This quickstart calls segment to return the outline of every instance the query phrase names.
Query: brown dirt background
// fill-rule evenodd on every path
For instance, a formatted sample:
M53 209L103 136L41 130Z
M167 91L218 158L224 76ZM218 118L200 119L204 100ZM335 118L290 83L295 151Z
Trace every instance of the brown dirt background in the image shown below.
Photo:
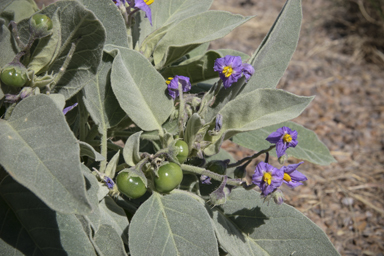
M384 101L383 97L384 87L383 69L384 65L384 22L372 13L367 5L368 0L303 0L303 20L299 43L288 68L277 87L299 95L317 95L309 107L295 121L314 131L327 146L338 162L327 166L319 166L308 163L301 165L300 169L309 179L304 185L293 189L285 189L286 202L299 210L324 230L341 255L352 256L364 255L384 256L384 250L384 121ZM251 55L267 33L284 4L285 0L215 0L212 9L228 11L246 16L258 15L225 37L212 43L213 49L226 48L239 50ZM239 147L227 141L223 146L238 159L253 154L252 151ZM39 5L50 0L36 0ZM256 161L248 169L254 169ZM298 162L290 158L289 163Z

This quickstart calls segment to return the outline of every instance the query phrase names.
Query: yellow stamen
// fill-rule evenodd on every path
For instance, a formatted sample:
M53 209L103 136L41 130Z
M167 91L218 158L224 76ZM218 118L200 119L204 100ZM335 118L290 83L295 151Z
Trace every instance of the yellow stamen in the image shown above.
M284 176L283 179L288 182L290 182L292 180L289 174L285 173L284 172Z
M228 66L224 67L224 68L222 72L224 75L225 73L225 77L228 77L232 75L233 71L232 67Z
M283 137L283 142L287 143L292 141L292 137L288 134L285 134Z
M167 79L166 84L168 84L169 85L171 81L172 79L173 81L173 77L168 77L168 81Z
M148 6L152 4L154 1L155 0L144 0L144 1Z
M263 176L263 181L267 183L269 185L271 184L272 176L270 173L266 172L265 172Z

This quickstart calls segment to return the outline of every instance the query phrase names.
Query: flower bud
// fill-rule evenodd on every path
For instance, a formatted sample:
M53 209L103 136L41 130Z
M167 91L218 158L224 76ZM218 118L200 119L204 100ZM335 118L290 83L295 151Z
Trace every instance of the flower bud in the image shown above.
M278 162L282 165L284 164L287 159L288 158L286 154L282 155L282 156L278 158Z
M47 16L43 14L34 14L30 19L29 23L31 32L34 33L35 37L37 38L41 38L49 35L51 33L50 29L51 30L53 26L51 19Z

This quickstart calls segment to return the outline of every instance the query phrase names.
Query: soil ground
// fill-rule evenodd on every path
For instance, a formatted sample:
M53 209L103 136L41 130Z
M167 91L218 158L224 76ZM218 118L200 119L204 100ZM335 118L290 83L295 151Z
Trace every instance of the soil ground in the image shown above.
M309 179L304 185L291 190L284 190L287 203L297 208L324 230L341 255L350 256L361 255L384 256L384 121L384 83L383 70L384 64L383 44L379 36L363 37L358 33L368 28L355 23L345 12L337 10L348 0L312 0L303 0L303 20L300 38L297 49L284 76L277 87L299 95L317 95L305 113L293 120L316 132L319 137L328 147L338 162L327 166L319 166L308 163L301 165L300 169ZM250 21L235 30L223 39L213 42L212 49L227 48L239 50L251 55L268 31L284 4L285 0L215 0L212 9L224 10L243 15L258 15ZM226 142L223 146L238 159L253 154L251 151ZM381 46L375 46L374 42L380 42ZM39 4L48 0L37 0Z

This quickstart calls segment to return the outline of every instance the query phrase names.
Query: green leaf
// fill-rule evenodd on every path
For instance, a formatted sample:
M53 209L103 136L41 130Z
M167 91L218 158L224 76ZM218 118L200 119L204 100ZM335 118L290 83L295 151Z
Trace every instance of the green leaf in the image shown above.
M0 17L5 19L6 21L6 25L8 25L9 21L13 20L17 23L22 20L28 18L33 14L39 10L34 0L3 0L1 1L0 2Z
M240 15L236 15L221 11L207 11L183 20L176 25L160 40L155 49L153 54L155 66L158 69L168 65L177 60L201 44L220 38L226 35L234 29L253 17L244 17Z
M134 166L141 160L139 152L140 146L140 137L142 133L142 131L140 131L130 136L127 140L124 147L123 154L124 159L127 164L131 166Z
M126 115L118 103L114 94L112 90L110 79L112 65L113 59L110 55L104 53L102 62L98 70L97 75L83 88L84 98L83 96L84 103L93 120L98 126L99 131L102 135L110 128L116 126Z
M12 61L16 55L13 43L13 38L10 32L5 23L5 20L0 18L0 50L1 48L0 55L0 68L4 66Z
M61 44L61 26L60 21L58 15L58 11L56 11L51 18L53 26L52 29L52 34L40 39L33 53L31 62L29 63L27 67L29 71L33 71L37 74L42 73L46 67L53 63L59 53L60 48Z
M272 201L264 203L259 193L253 190L247 191L241 188L233 190L228 199L226 204L222 205L222 211L216 208L213 209L213 218L216 234L221 246L231 255L301 255L305 256L330 255L339 255L323 231L305 216L294 208L285 204L279 206Z
M104 41L106 37L104 27L92 12L88 10L77 1L62 0L50 5L43 9L40 13L47 15L48 17L52 17L57 10L61 25L61 43L57 57L49 67L47 72L57 74L62 66L71 47L71 43L76 43L76 48L71 60L63 76L58 82L55 88L55 91L64 95L68 99L70 98L95 78L102 57ZM26 43L29 37L29 20L24 20L18 24L19 33L22 41Z
M147 19L144 12L140 12L136 16L136 21L135 25L133 29L133 38L135 42L138 41L138 45L141 45L145 38L152 33L151 37L152 35L164 30L162 28L166 26L173 25L184 19L206 11L209 9L213 1L214 0L175 0L171 1L156 1L150 5L152 16L152 26Z
M111 3L111 0L77 0L80 2L88 9L92 11L104 26L106 33L106 39L105 44L112 44L124 47L129 47L128 43L128 39L126 31L126 27L125 22L121 13L118 9L115 4Z
M99 207L99 202L98 195L100 186L99 185L101 184L97 179L95 175L91 173L91 171L84 165L82 165L82 174L84 175L87 192L88 197L93 209L92 213L83 216L77 215L80 220L82 219L79 217L84 217L84 218L89 220L87 221L94 231L97 231L99 227L100 223L101 215Z
M253 55L249 63L253 65L255 72L251 78L240 93L242 95L260 88L275 88L287 67L290 60L296 48L300 31L302 16L302 11L301 0L288 0L282 10L269 32Z
M270 89L259 89L240 96L226 104L219 112L222 116L223 120L223 124L219 134L211 137L206 136L205 140L211 140L213 144L206 148L204 152L208 155L215 154L218 150L222 141L230 138L238 133L257 129L290 120L298 116L307 106L314 97L297 96L282 90ZM214 121L210 126L214 127Z
M120 237L120 242L121 240L125 243L128 243L128 227L129 223L125 213L123 209L119 206L117 205L113 199L108 196L107 196L100 202L99 207L101 214L101 225L108 225L114 229Z
M102 155L95 150L92 146L87 143L80 141L79 140L80 150L80 156L87 156L95 160L96 161L101 162L99 161L104 161L105 159Z
M289 148L286 152L288 156L292 156L296 158L308 161L316 164L323 165L327 165L331 163L336 161L327 148L319 139L315 133L311 130L307 129L300 125L292 122L286 122L266 127L253 131L242 133L237 135L233 137L233 142L234 142L244 147L257 151L259 151L267 148L271 145L266 139L271 133L284 126L286 126L298 132L298 145L294 148ZM271 150L270 154L276 157L276 152Z
M200 117L198 113L194 113L190 118L187 123L185 131L184 140L187 143L189 151L190 153L192 150L192 148L198 132L204 125L205 124L204 120Z
M13 178L34 193L50 207L55 210L64 213L74 213L82 215L90 213L92 209L85 192L84 178L81 173L81 165L79 159L79 144L67 124L63 114L56 106L54 102L46 95L31 96L18 103L8 121L0 120L0 163Z
M104 48L115 58L113 62L111 77L112 88L121 107L134 122L137 125L144 130L148 131L155 130L163 131L161 125L166 121L173 110L173 101L168 98L166 94L167 86L163 77L157 72L149 61L136 51L125 48L109 45Z
M194 84L214 78L219 78L218 72L213 71L213 67L216 59L226 56L226 55L241 56L243 60L249 58L249 56L240 52L236 51L226 50L207 51L204 55L197 56L193 58L187 60L183 62L176 66L172 66L165 69L161 73L164 78L173 77L176 75L180 75L189 77L192 84Z
M114 228L108 225L104 224L100 226L98 230L95 234L94 240L96 244L104 255L123 256L127 255L125 251L124 246L120 237Z
M113 178L115 175L116 170L118 162L119 162L120 150L112 157L112 158L108 163L107 167L106 165L105 175L111 178Z
M136 212L132 219L129 230L129 245L131 256L152 255L152 256L161 255L205 255L210 256L219 255L218 252L217 242L215 237L209 215L203 205L196 200L193 196L189 196L188 193L175 193L163 196L154 192L151 197L142 204Z
M30 191L16 182L10 177L6 177L0 185L0 217L3 223L0 229L0 250L3 255L31 255L32 251L34 255L72 255L96 255L93 247L88 238L81 224L74 214L62 214L51 209ZM60 201L61 204L66 201Z

